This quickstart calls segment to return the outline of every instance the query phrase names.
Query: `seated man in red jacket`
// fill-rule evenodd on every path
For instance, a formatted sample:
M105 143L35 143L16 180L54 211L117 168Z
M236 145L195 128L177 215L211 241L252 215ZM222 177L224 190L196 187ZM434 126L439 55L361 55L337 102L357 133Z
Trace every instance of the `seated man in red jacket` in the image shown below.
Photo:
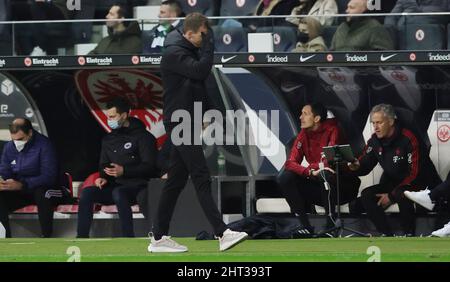
M304 105L300 116L301 126L301 130L294 143L289 157L277 180L292 211L296 216L300 222L300 226L296 231L295 237L311 237L314 233L314 229L311 225L307 216L307 202L325 207L326 214L329 214L329 206L336 206L336 182L334 170L330 168L325 159L323 159L324 165L324 169L321 173L319 169L319 164L322 159L322 148L326 146L332 146L343 143L340 130L335 119L327 119L327 111L324 106L318 103ZM360 181L358 177L349 175L348 170L340 173L340 203L346 203L357 197ZM331 187L330 191L325 189L323 176L325 176ZM301 165L304 158L310 164L307 166ZM328 225L331 225L331 218L327 218Z

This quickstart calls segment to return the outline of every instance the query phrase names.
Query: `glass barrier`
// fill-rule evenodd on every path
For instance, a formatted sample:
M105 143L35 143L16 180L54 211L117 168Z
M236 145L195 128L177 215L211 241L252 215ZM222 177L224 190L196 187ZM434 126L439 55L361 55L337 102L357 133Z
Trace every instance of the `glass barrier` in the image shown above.
M346 15L294 16L210 17L215 39L215 51L219 53L289 52L370 51L415 50L447 50L449 46L447 36L450 13L427 13L425 14L366 14ZM183 19L139 19L121 20L92 20L17 22L0 22L0 55L5 56L85 55L90 54L146 54L161 53L166 34L174 28L182 29ZM170 20L172 25L168 26Z

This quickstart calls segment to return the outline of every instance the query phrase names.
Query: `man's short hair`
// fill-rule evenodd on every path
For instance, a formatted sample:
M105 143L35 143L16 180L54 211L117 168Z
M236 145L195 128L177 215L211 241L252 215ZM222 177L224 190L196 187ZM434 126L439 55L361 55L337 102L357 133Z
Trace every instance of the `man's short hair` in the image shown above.
M128 18L129 16L127 7L122 4L118 3L119 4L115 4L110 7L118 6L117 7L119 8L117 12L118 13L118 17L121 18Z
M327 119L328 112L324 105L323 104L318 102L313 102L315 103L310 103L304 106L308 106L309 105L314 116L320 116L321 120L320 118L321 123Z
M379 104L375 106L374 106L371 111L370 114L371 117L374 113L381 112L385 115L384 116L394 120L397 119L397 115L396 114L393 106L389 104Z
M184 33L186 33L189 31L198 32L199 29L203 26L204 26L209 29L209 25L208 18L200 13L195 12L187 15L184 22Z
M25 118L17 118L19 119L15 119L12 124L9 125L9 130L11 134L15 134L21 131L28 135L33 129L31 122L31 121Z
M117 97L112 100L108 102L107 101L106 107L108 110L114 108L116 108L117 113L121 114L124 113L129 113L130 109L130 106L127 100L121 97Z
M166 0L162 2L161 5L166 5L170 6L170 9L175 12L177 17L181 17L183 16L183 12L182 8L180 4L177 0Z

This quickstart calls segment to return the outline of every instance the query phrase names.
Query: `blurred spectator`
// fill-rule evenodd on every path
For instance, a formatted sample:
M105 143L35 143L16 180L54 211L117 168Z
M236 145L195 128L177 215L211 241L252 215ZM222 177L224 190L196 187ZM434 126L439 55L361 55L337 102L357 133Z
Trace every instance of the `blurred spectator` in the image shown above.
M150 37L148 41L144 44L143 49L144 53L159 53L163 51L164 42L166 37L169 32L175 29L181 29L182 24L180 20L174 20L168 18L173 18L182 17L183 15L182 9L178 1L174 0L167 0L162 2L160 9L159 18L161 19L158 25L153 28L150 32Z
M118 21L118 19L125 19L127 14L126 8L120 5L113 5L110 9L108 15L105 17L109 20L106 23L108 29L109 35L101 40L98 44L96 48L89 53L90 55L101 54L140 54L142 51L141 30L137 22L130 22Z
M30 6L31 20L38 21L61 20L67 20L72 18L72 13L66 8L66 0L54 0L50 1L44 0L32 0ZM30 54L32 56L44 56L48 54L57 54L57 48L49 35L49 32L43 23L39 24L24 25L23 27L27 29L32 28L32 50ZM29 54L29 46L23 46L25 54ZM56 25L51 27L56 29Z
M333 25L334 21L335 21L333 15L338 14L338 8L335 0L299 0L300 5L296 7L292 10L291 15L295 16L302 15L308 15L318 20L322 26L329 26ZM297 26L300 22L300 18L289 18L286 20ZM326 17L324 15L330 15Z
M394 44L387 30L376 20L370 17L354 16L348 16L345 22L340 25L332 39L331 50L336 51L356 51L379 50L394 50ZM355 14L363 14L368 12L367 4L367 0L351 0L348 4L346 13L350 15Z
M449 9L449 0L398 0L391 13L420 13L443 12L447 12ZM400 30L403 26L408 23L420 23L424 24L429 23L445 23L449 19L445 16L389 16L385 18L385 25L397 26Z
M0 56L11 55L12 55L11 44L11 25L1 24L0 27ZM3 21L9 21L11 18L10 0L0 0L0 22Z
M298 42L296 46L292 51L295 52L317 52L326 51L327 49L325 42L321 35L322 31L322 27L319 21L314 18L302 18L298 26Z
M254 15L259 16L287 15L289 15L294 7L298 4L298 0L261 0L257 7ZM282 18L277 18L273 19L267 18L269 19L263 19L255 21L253 19L248 25L251 30L255 30L259 26L274 26L282 24L286 20Z

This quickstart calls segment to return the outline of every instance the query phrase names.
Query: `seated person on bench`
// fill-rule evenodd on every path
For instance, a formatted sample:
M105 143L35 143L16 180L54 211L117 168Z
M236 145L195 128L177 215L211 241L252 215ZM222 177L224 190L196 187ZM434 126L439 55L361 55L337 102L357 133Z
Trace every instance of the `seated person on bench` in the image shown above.
M139 120L129 116L130 107L125 99L116 98L107 104L107 112L108 124L112 131L103 138L99 167L100 177L95 180L95 186L86 188L82 191L79 203L77 238L88 238L93 215L93 207L94 203L109 205L116 204L121 224L123 237L134 237L133 223L131 206L136 202L136 197L140 191L147 188L149 178L158 176L156 165L156 157L157 151L155 137L145 129L144 124Z
M13 121L9 128L12 140L5 144L1 157L0 170L0 214L0 220L6 230L6 237L11 237L8 214L16 210L32 204L36 204L38 208L38 215L42 233L42 237L51 237L52 233L54 207L63 196L62 189L56 189L58 178L58 166L57 159L54 148L49 139L33 129L30 120L23 118L18 118Z
M301 238L306 238L314 236L314 229L311 225L307 216L307 203L312 203L324 207L327 215L330 211L329 206L335 207L336 203L336 180L334 170L328 166L327 161L323 158L325 168L322 172L318 169L322 158L322 147L331 146L342 144L342 135L335 119L327 119L327 111L324 106L318 103L304 105L300 118L301 126L301 130L294 143L289 157L277 180L280 187L292 211L299 220L300 226L295 232L294 237ZM360 183L359 177L348 174L348 170L340 172L340 204L348 202L356 198ZM330 190L325 190L323 175L331 186ZM327 224L326 229L335 225L332 222L331 218L327 218ZM310 166L303 166L302 163L304 157ZM330 197L331 203L328 202Z
M367 144L362 156L349 165L350 169L361 176L369 174L379 162L384 171L379 184L365 189L361 193L362 204L368 216L382 236L395 236L388 222L384 210L394 203L398 204L400 211L400 219L403 231L405 236L413 236L415 232L415 212L413 203L404 196L404 190L421 190L433 183L437 185L440 179L434 166L425 149L425 145L409 130L400 126L392 105L384 104L374 106L370 114L371 122L375 132Z

